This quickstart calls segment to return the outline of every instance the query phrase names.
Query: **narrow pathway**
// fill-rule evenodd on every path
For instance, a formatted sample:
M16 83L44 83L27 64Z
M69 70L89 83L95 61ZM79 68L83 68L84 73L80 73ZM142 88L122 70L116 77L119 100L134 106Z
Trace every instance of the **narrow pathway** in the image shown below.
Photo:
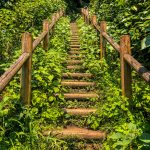
M85 103L91 99L89 98L97 98L99 97L97 93L92 90L89 90L91 88L93 89L96 84L93 82L89 82L89 79L92 78L92 74L88 73L85 73L86 67L85 69L82 65L85 59L81 57L80 52L80 45L78 32L78 28L76 24L77 23L71 23L71 31L72 33L70 46L70 50L68 56L67 65L66 69L70 72L64 73L62 75L62 80L61 85L68 88L69 92L68 93L64 93L64 96L66 100L70 100L73 102L77 100L78 101L82 101ZM73 125L69 125L69 126L61 130L57 130L53 131L45 132L46 135L51 133L56 135L61 138L73 138L93 140L94 139L100 139L100 140L105 138L105 132L100 131L96 131L90 130L85 127L83 128ZM67 107L63 110L67 113L71 115L76 115L81 117L81 118L90 114L96 112L96 109L90 108L67 108ZM90 149L96 149L91 147ZM88 86L88 90L85 89L87 89ZM83 148L86 149L88 148Z

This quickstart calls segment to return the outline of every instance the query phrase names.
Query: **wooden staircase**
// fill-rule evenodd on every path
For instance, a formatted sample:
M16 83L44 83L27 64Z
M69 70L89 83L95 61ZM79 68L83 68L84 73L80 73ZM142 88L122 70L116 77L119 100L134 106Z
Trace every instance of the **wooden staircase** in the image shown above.
M84 59L80 55L80 45L78 33L78 29L76 23L71 23L71 27L72 35L71 39L69 55L68 56L68 60L66 61L67 65L66 69L70 71L62 74L62 80L61 85L70 89L70 92L64 94L65 99L73 101L76 100L80 101L81 100L85 102L86 104L86 101L91 99L92 98L99 98L99 96L96 92L90 91L86 91L86 88L95 87L96 83L87 81L85 80L89 80L93 75L89 73L85 73L86 67L85 69L82 65ZM57 129L49 131L45 131L44 134L45 135L53 134L60 138L69 138L88 139L97 139L102 140L106 137L106 133L102 131L94 131L86 128L83 128L75 126L69 126L65 128L57 130ZM81 116L81 118L97 111L96 109L90 108L63 108L63 110L67 113L71 115L76 115Z

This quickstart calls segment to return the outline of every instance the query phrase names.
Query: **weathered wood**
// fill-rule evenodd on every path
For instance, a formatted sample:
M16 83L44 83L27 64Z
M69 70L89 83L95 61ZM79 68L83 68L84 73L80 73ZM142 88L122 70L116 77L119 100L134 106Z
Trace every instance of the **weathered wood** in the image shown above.
M64 108L64 111L69 114L74 115L81 115L82 116L87 115L93 113L94 113L98 110L97 109L87 108L71 108L73 109Z
M95 93L91 93L87 92L89 93L64 93L64 97L67 99L85 99L94 98L98 98L99 96Z
M92 18L92 24L93 26L97 24L97 19L96 15L93 15Z
M101 60L103 57L105 57L106 49L106 41L104 37L103 39L103 33L107 31L106 30L107 26L105 21L102 21L100 24L100 32L101 30L100 35L100 51L101 49L100 56Z
M63 80L61 83L62 86L77 87L81 87L94 86L96 85L95 82L91 82L81 81L67 81Z
M122 95L130 99L132 98L132 88L131 73L131 68L130 66L124 58L125 53L126 54L130 54L131 56L130 40L130 36L128 35L123 35L120 40L120 50L121 54L120 52L121 56L120 54L121 58L120 57L121 61L121 79L122 91Z
M85 128L81 128L73 126L72 127L68 127L63 129L58 129L60 130L56 129L54 130L44 131L43 134L44 136L53 135L57 136L59 138L70 138L68 137L72 138L87 139L105 139L106 135L106 133L102 131L97 131L89 130Z
M67 77L70 78L68 77L75 78L91 78L92 76L92 74L88 73L63 73L63 75L62 73L63 77Z
M25 105L30 105L31 103L31 76L32 72L31 74L32 62L32 47L33 49L32 37L30 33L24 33L22 37L22 52L25 53L29 53L30 55L30 56L27 61L26 61L22 67L21 85L21 96L22 100Z
M43 40L43 46L44 50L48 50L49 40L49 21L48 20L44 20L43 25L43 32L47 32L47 33Z
M33 52L39 44L47 34L47 31L42 32L38 37L37 37L33 43Z
M14 76L15 76L22 66L26 61L29 57L31 55L28 53L23 53L16 61L4 74L0 77L0 92L4 90L4 89L8 84Z
M113 48L119 52L120 52L120 45L114 41L112 37L110 37L105 31L104 33L103 31L102 36L104 36L104 37L110 44Z
M150 84L150 71L148 70L134 58L129 54L124 54L124 59L128 62L130 66L134 68L137 73L148 83Z

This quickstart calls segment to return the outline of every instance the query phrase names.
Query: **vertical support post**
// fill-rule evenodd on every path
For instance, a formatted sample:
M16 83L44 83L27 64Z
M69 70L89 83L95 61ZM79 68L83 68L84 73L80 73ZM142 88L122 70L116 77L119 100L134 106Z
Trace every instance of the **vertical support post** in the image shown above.
M85 10L84 8L83 10L84 22L86 22Z
M96 15L93 15L92 18L92 25L95 26L93 25L97 24L97 19Z
M21 96L23 103L23 104L28 105L32 104L31 103L31 77L32 61L32 55L33 43L31 34L27 32L28 33L24 33L22 37L22 53L30 53L30 56L28 60L26 61L22 67L21 83Z
M86 11L87 10L86 12L87 16L87 24L90 24L90 20L88 19L90 19L89 15L89 11L87 7Z
M130 65L128 64L124 58L124 54L131 54L130 40L130 36L128 35L123 35L122 37L121 35L120 43L120 47L121 53L120 51L121 56L120 54L121 58L121 79L122 91L122 95L130 99L132 98L132 84L131 69Z
M43 40L43 47L46 51L48 49L49 39L49 21L48 20L44 20L43 25L43 31L46 31L47 33Z
M103 32L107 32L106 29L107 31L107 26L105 21L102 21L100 24L100 51L101 49L100 53L100 57L102 60L103 56L105 59L106 51L106 41L103 36L102 34Z

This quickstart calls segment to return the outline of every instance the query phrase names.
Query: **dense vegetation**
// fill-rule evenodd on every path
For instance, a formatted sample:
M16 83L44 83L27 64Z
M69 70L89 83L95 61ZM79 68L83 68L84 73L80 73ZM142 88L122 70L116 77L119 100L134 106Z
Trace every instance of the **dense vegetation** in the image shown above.
M5 66L4 67L5 62L12 61L10 60L14 57L9 57L15 55L14 53L19 49L20 52L20 46L21 34L27 31L32 32L36 30L34 29L37 29L36 36L39 30L40 31L42 27L42 23L44 19L49 18L51 17L52 13L56 12L56 11L61 9L65 9L65 2L62 0L38 0L34 1L28 0L14 0L12 1L8 0L7 2L5 1L0 2L1 3L0 14L0 63L2 60L0 72L1 75L2 70Z
M86 55L83 65L89 70L86 70L94 75L94 80L97 84L96 88L100 98L98 102L94 99L90 100L86 107L90 107L94 104L98 111L95 115L91 115L80 122L75 122L73 117L66 114L62 111L61 107L67 105L71 107L76 105L82 107L83 104L76 101L73 103L68 100L67 104L61 92L69 89L63 89L60 84L62 71L64 71L67 52L69 50L70 30L70 17L62 17L55 27L54 32L50 37L49 49L45 51L40 44L33 55L32 90L32 107L23 106L20 97L20 73L12 80L4 92L0 94L0 100L2 100L0 104L0 149L22 150L23 149L29 150L31 149L35 150L39 149L43 150L50 149L72 149L72 141L63 141L51 136L44 137L41 132L46 129L54 128L59 125L59 127L66 126L69 122L74 121L76 125L81 126L85 125L89 128L96 130L104 130L109 133L107 139L103 141L104 149L109 150L118 150L133 149L150 150L150 88L133 70L133 99L131 100L121 96L120 81L120 64L118 54L111 46L107 45L107 59L100 60L99 47L99 36L92 26L86 25L81 17L76 20L79 27L81 50L82 55ZM50 20L52 14L58 10L67 8L67 3L73 9L75 1L51 0L38 0L34 1L28 0L3 0L0 3L0 72L1 75L10 65L13 61L17 59L21 52L20 39L22 33L28 31L32 33L34 40L41 31L42 27L42 21L48 17ZM143 0L114 0L91 0L89 6L90 13L98 15L98 21L106 20L108 25L108 33L118 41L121 34L130 34L132 42L132 49L134 57L149 68L150 66L148 54L150 53L150 45L149 41L150 33L150 2ZM66 12L74 12L76 8L72 11L69 7ZM79 15L71 15L72 20ZM55 92L59 94L57 98ZM87 5L85 2L83 5Z
M91 14L96 14L98 17L98 21L100 21L105 20L108 24L109 27L111 27L110 33L119 41L119 37L124 34L128 34L131 36L132 44L132 52L135 57L146 66L150 69L149 59L148 54L150 54L150 15L150 1L140 0L126 0L128 1L122 0L91 0L90 7Z
M7 149L14 149L12 150L21 149L60 149L66 146L64 142L53 137L47 137L42 136L41 131L48 128L51 128L62 122L63 117L63 111L58 107L64 102L63 97L61 94L56 98L53 93L60 93L61 88L60 84L61 78L61 71L63 67L62 63L64 62L69 44L69 39L70 35L69 24L70 20L67 18L62 18L56 26L55 26L53 35L50 39L50 43L49 48L47 52L40 47L36 49L33 58L32 88L32 107L30 108L22 106L21 101L19 94L20 87L19 82L19 76L16 76L5 91L3 92L1 96L4 97L1 103L0 108L0 149L4 150ZM37 30L33 30L32 34L37 32Z

